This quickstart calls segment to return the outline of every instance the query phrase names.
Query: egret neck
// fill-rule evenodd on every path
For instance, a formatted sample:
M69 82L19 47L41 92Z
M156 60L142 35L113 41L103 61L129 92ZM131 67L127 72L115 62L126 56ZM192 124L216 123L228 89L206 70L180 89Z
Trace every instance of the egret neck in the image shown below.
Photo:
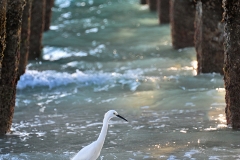
M97 142L102 149L103 143L104 145L105 138L107 134L108 126L108 122L110 121L110 117L104 117L103 121L103 125L99 136L97 140Z

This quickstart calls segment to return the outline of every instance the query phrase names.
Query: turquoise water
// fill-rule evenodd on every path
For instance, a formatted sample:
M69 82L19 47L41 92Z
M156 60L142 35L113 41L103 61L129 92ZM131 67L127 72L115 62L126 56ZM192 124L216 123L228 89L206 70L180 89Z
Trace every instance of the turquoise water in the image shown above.
M233 131L226 126L224 109L225 107L223 77L218 74L210 74L196 75L196 55L194 47L177 50L172 50L169 24L159 26L156 13L151 13L146 6L140 6L138 0L118 0L114 1L108 0L57 0L53 9L52 24L49 31L44 34L43 59L36 61L30 61L27 70L18 83L16 105L12 128L13 133L0 138L0 159L7 160L68 160L76 154L80 149L96 139L101 129L104 113L110 109L113 109L130 121L127 123L118 118L112 119L104 146L99 159L106 160L140 160L144 159L149 160L166 159L170 160L183 159L240 159L239 132Z

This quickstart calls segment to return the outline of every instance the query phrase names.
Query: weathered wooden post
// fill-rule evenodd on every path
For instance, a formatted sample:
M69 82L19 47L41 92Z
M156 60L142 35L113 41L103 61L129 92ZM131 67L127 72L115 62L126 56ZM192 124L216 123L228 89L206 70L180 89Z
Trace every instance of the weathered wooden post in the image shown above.
M210 73L214 72L223 74L224 49L223 44L223 30L222 16L223 12L222 5L222 0L212 0L210 1L204 0L200 1L198 1L196 7L195 30L195 46L197 54L198 67L197 71L199 72L197 73Z
M169 4L170 4L169 0L157 0L158 12L159 24L169 23L170 22L169 15L169 6L170 8Z
M0 134L4 134L9 131L12 123L12 119L14 111L16 93L16 89L18 70L19 60L20 52L19 54L20 38L21 29L22 15L23 9L25 2L25 0L8 0L7 7L7 11L6 18L7 16L6 27L6 46L2 63L1 77L0 82ZM1 1L4 3L6 1Z
M147 2L149 6L150 11L156 11L157 9L157 0L148 0L148 2Z
M29 51L29 47L30 29L30 22L31 12L32 0L26 0L26 4L23 11L21 32L21 36L20 53L19 71L19 78L23 73L24 75L26 67L28 60Z
M140 4L144 4L142 5L147 4L147 0L140 0Z
M170 2L170 16L171 32L172 42L173 48L177 49L186 47L190 47L194 46L194 26L195 14L196 10L195 8L195 4L194 0L169 0Z
M224 78L226 93L225 97L226 103L226 110L225 108L227 124L231 124L234 130L235 129L239 129L240 127L240 75L239 77L240 71L240 24L240 9L239 11L240 5L240 1L238 0L223 0L224 16L224 23L225 27L224 31L226 36L225 39L224 50Z
M29 60L35 60L40 58L41 57L42 49L42 36L44 29L45 12L45 8L46 0L33 0L32 4L31 15L31 32L30 37L29 56Z
M48 31L50 27L52 14L52 8L54 4L54 0L46 0L46 5L45 14L45 18L44 31Z
M1 1L0 2L0 81L1 79L2 63L4 55L4 51L6 46L5 40L6 36L6 18L7 4L7 0L3 0ZM0 117L2 113L1 112L1 107L0 110Z

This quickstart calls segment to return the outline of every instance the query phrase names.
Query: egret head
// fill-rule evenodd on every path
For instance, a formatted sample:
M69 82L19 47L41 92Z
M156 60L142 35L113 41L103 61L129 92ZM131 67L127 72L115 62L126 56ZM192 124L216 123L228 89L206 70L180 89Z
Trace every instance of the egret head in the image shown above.
M118 117L126 121L127 121L124 117L120 116L115 110L110 110L105 114L105 118L106 118L110 119L114 117Z

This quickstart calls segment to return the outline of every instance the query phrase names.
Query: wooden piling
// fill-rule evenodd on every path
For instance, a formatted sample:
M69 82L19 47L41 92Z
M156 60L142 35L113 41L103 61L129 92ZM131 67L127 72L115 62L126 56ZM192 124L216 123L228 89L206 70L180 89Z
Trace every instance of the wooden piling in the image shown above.
M141 5L147 4L147 0L140 0L140 4L143 4Z
M198 74L203 73L212 73L212 72L224 74L223 73L224 50L223 44L224 40L223 39L223 30L222 15L223 11L222 6L222 0L212 0L210 1L199 1L198 0L196 9L195 28L195 46L197 54L198 67L197 72L198 70Z
M19 52L21 27L23 7L25 3L25 0L8 0L7 3L7 10L6 19L7 17L6 26L6 47L4 51L4 55L2 63L2 69L1 74L2 76L0 80L0 134L4 134L9 131L12 123L12 119L14 111L16 92L17 78L18 72L19 58L20 54ZM4 2L6 1L1 1Z
M239 11L240 5L240 1L238 0L223 0L224 16L224 20L225 30L224 30L226 37L225 36L224 51L224 80L226 92L225 98L226 102L226 110L225 108L227 124L231 124L233 129L239 129L240 127L240 75L239 77L240 69L240 24L240 9Z
M52 14L52 8L54 4L54 0L46 0L46 3L45 16L44 31L48 31L50 27Z
M1 77L2 63L4 55L4 51L6 46L5 40L6 36L6 20L7 4L7 0L1 0L0 3L0 79L1 81ZM0 112L0 117L1 115L1 110Z
M149 6L150 11L156 11L157 9L157 0L148 0L148 2L147 2Z
M168 23L170 22L169 15L169 7L170 9L169 3L170 5L169 0L157 0L158 12L159 24L163 24Z
M31 22L30 33L31 31L30 37L29 56L29 60L36 60L40 58L41 57L42 49L42 35L44 30L45 12L45 8L46 0L33 0L32 4L31 15Z
M19 71L19 75L18 80L19 78L19 77L25 73L26 66L28 61L29 50L29 46L30 30L30 26L31 12L32 0L26 0L26 4L23 11L22 22L21 36L20 53Z
M170 18L171 30L172 44L174 49L177 49L186 47L190 47L194 46L194 26L195 14L196 10L195 8L195 4L194 0L169 0L170 2Z

